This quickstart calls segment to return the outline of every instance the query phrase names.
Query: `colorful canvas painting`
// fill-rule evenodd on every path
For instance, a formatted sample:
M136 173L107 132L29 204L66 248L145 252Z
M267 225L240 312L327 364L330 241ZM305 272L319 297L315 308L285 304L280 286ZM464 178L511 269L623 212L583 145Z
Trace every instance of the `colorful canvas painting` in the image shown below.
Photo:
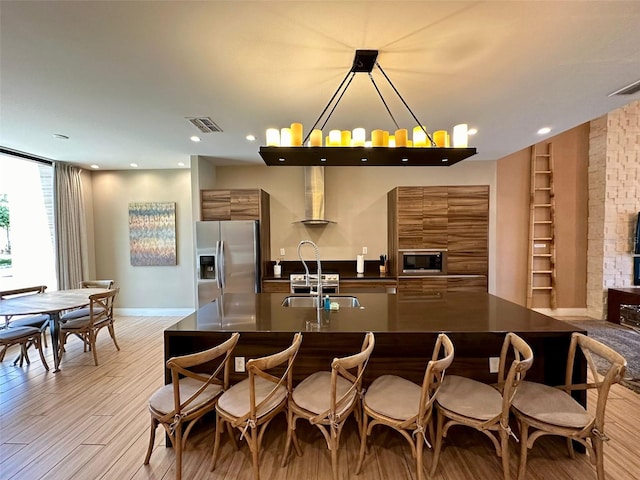
M176 206L175 202L166 202L162 203L154 202L129 203L130 258L132 266L161 266L176 265L176 239L175 216Z

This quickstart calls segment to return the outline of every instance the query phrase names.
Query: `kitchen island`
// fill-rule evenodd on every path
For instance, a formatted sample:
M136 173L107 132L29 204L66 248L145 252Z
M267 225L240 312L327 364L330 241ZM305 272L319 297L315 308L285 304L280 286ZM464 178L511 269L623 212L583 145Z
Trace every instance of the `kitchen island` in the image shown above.
M361 307L319 312L314 308L284 307L281 302L289 295L283 293L227 294L206 305L165 330L165 358L196 352L220 343L228 338L231 332L240 331L240 339L233 355L248 359L273 353L289 345L295 332L303 332L303 341L294 368L294 381L299 381L316 370L328 370L332 358L354 353L360 349L365 332L374 331L376 344L366 372L364 383L369 384L375 377L385 374L399 374L420 384L438 332L446 332L455 345L455 359L447 373L469 376L485 382L495 382L497 375L489 371L489 357L498 357L505 333L511 331L523 337L532 347L536 359L526 378L552 385L563 384L566 358L571 335L575 331L586 333L580 328L483 292L397 295L373 293L357 294ZM586 380L586 363L577 361L574 374ZM232 383L241 379L247 374L235 371L231 376ZM585 396L576 396L584 404Z

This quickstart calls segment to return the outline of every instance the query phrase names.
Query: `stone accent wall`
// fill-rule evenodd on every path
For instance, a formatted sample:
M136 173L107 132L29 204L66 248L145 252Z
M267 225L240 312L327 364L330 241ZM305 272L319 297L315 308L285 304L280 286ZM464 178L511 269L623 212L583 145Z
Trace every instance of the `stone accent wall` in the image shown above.
M633 285L633 240L635 224L640 207L640 101L636 101L591 122L589 157L589 198L587 288L587 307L589 315L596 318L604 318L606 313L606 292L609 287L624 287Z

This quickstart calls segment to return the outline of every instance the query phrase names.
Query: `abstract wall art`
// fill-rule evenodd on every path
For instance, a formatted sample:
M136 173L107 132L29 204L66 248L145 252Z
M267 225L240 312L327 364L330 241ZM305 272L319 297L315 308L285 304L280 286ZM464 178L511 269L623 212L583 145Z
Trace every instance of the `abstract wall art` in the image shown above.
M175 224L176 206L175 202L141 202L129 204L129 229L131 266L168 266L177 264L176 255L176 228Z

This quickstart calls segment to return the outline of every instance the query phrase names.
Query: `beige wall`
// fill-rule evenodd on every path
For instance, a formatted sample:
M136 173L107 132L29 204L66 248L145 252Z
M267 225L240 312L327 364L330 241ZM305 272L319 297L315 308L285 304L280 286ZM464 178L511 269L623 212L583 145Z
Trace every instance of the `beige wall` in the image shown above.
M547 140L553 144L555 206L557 309L583 309L586 305L586 263L588 192L587 179L589 132L589 124L584 124ZM496 261L496 295L520 304L526 305L529 223L530 149L526 149L497 161L497 206L496 248L499 257Z
M143 310L164 309L169 315L173 310L177 314L194 307L194 274L193 223L191 208L191 185L190 170L173 170L112 171L92 173L92 194L95 240L95 272L97 278L113 278L121 289L117 304L118 308ZM131 266L129 250L128 207L130 202L176 202L177 266Z

